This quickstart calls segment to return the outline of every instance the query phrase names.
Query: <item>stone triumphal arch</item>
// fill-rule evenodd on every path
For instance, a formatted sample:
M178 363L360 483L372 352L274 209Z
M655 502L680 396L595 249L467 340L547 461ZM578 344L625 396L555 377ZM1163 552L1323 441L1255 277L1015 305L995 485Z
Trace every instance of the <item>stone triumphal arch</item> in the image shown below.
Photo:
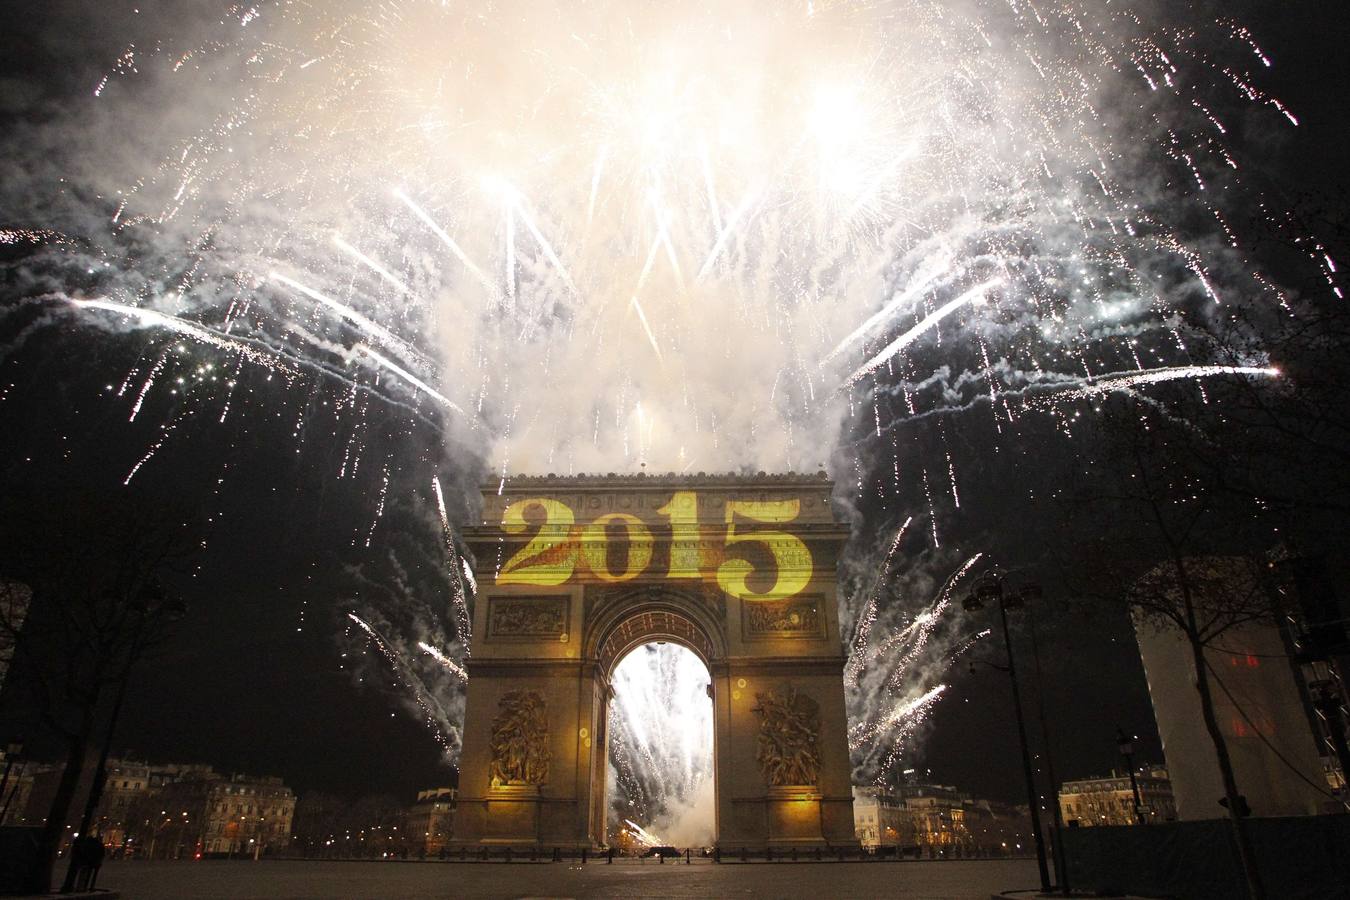
M472 622L473 641L455 834L458 843L592 847L605 842L607 717L612 668L629 650L652 641L675 641L699 655L712 676L717 842L724 848L851 843L854 834L836 591L836 564L847 533L834 519L829 503L832 481L819 475L519 477L483 490L483 524L465 530L478 586Z

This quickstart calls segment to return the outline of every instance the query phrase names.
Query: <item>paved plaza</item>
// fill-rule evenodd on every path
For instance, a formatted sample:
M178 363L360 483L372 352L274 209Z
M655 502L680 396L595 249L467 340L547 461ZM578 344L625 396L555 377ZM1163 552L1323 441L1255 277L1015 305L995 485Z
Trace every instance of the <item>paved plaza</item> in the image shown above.
M984 900L1003 890L1032 888L1037 882L1034 860L984 860L927 862L771 863L721 864L698 860L691 865L624 860L613 865L565 863L503 863L245 861L109 862L103 869L99 886L119 891L123 900L250 900L254 898L301 900L376 898L482 900L490 898L740 898L903 898L909 900Z

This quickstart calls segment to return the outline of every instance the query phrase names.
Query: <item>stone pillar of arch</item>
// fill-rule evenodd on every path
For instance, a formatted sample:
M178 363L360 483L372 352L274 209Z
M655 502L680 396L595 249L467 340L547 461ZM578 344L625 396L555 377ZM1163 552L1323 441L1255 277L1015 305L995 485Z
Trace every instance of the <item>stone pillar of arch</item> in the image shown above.
M777 846L843 846L855 844L836 590L836 564L847 534L830 513L831 481L820 475L519 477L484 489L482 524L464 531L475 562L476 596L455 839L457 844L597 847L606 840L607 713L612 669L625 654L650 641L672 641L691 649L708 666L714 710L714 755L717 842L724 849Z

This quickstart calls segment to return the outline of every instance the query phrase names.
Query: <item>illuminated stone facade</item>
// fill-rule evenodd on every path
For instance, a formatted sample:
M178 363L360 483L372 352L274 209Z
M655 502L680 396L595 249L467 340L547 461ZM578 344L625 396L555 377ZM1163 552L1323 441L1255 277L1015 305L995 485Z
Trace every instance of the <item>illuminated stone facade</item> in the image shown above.
M604 844L606 829L607 710L612 669L625 654L649 641L673 641L697 653L712 675L717 836L722 848L855 844L836 592L836 566L847 532L835 520L830 507L831 480L820 475L520 477L484 488L482 525L464 530L478 582L455 843L589 847Z
M176 857L187 855L241 857L285 852L289 847L296 800L294 793L279 778L236 775L227 778L213 773L207 777L172 782L164 786L161 796L163 827L170 840L165 842L163 852ZM181 815L181 825L175 814Z
M1064 821L1081 827L1127 825L1139 824L1134 809L1134 794L1128 773L1112 773L1109 777L1095 778L1066 782L1059 791L1058 800ZM1175 821L1177 817L1172 787L1167 770L1160 767L1137 772L1135 782L1139 791L1141 813L1147 823Z
M975 798L949 786L923 784L915 782L892 788L872 787L854 787L854 804L856 832L861 845L868 850L887 848L903 854L934 858L1006 856L1024 855L1030 848L1030 820L1027 808Z
M419 857L432 856L442 853L453 840L453 823L456 805L457 789L446 787L419 791L416 801L408 812L406 824L410 846Z

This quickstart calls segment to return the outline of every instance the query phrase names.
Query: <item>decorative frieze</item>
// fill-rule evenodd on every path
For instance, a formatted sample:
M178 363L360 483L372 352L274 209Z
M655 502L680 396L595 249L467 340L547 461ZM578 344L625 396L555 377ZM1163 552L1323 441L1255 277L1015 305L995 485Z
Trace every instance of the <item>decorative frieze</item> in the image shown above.
M742 636L747 640L790 639L821 639L826 636L821 595L804 595L781 601L754 601L742 603Z
M488 638L504 640L561 640L567 636L570 613L570 598L566 596L496 596L488 598Z

